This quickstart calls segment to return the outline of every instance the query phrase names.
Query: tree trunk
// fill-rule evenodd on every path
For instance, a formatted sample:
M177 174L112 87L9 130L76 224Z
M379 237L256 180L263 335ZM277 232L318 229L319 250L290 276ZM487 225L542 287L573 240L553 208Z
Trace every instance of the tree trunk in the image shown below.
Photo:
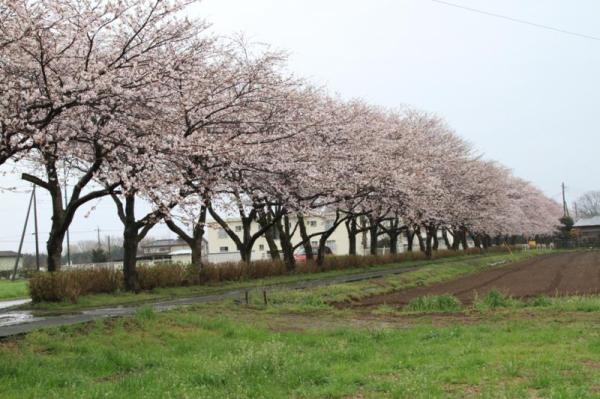
M397 254L398 252L398 241L399 233L397 230L393 230L388 233L388 234L390 241L390 253L393 254Z
M199 239L194 238L190 245L191 249L191 260L192 264L198 272L201 272L203 265L203 255L202 250L203 250L202 246L203 240L201 236Z
M481 241L480 236L479 234L473 234L472 237L472 239L474 243L475 247L481 250L482 249L482 245Z
M433 238L433 250L436 251L439 249L439 240L437 235L437 231L435 231L432 236Z
M427 259L431 259L432 255L432 242L433 238L431 232L429 228L426 228L426 233L425 252Z
M485 234L482 237L482 242L484 250L487 250L491 245L491 238L489 235Z
M494 242L496 246L498 246L502 245L502 237L501 235L497 235L494 239Z
M279 249L276 244L273 232L276 227L272 226L266 229L264 236L268 246L270 255L272 260L280 260ZM270 224L267 214L262 210L257 210L258 218L258 222L261 227L264 228Z
M302 215L298 214L297 218L298 218L299 229L303 246L307 260L313 260L314 256L312 247L309 236L308 236L304 219Z
M273 229L268 229L265 233L265 238L267 242L267 244L269 248L269 252L272 260L279 260L281 259L278 246L277 245L273 236Z
M66 213L64 209L63 194L58 175L58 171L56 165L56 158L50 154L44 153L43 155L46 172L48 179L45 188L48 192L51 198L52 206L52 219L51 228L47 244L48 259L47 264L48 271L52 272L60 270L62 262L62 251L63 243L66 232L65 225Z
M465 251L469 248L467 240L467 231L465 227L461 228L460 236L460 240L463 248Z
M193 234L189 243L191 248L192 254L192 263L198 272L202 271L203 265L202 250L203 238L205 231L205 227L207 210L206 206L202 205L201 208L199 217L193 230Z
M140 286L136 267L137 259L137 250L139 241L137 224L135 218L135 195L127 195L125 198L125 210L124 233L123 250L124 248L123 263L124 284L127 291L139 292L141 287Z
M330 228L322 233L319 241L319 245L317 257L317 264L321 270L323 268L324 262L326 253L325 253L327 241L338 227L342 223L345 221L345 218L341 218L339 212L336 212L336 219L332 224Z
M244 246L239 247L240 254L242 262L249 264L251 261L251 248L250 248L246 245L242 245Z
M203 251L203 238L205 230L205 225L207 208L203 204L198 219L195 223L192 234L190 235L176 224L172 219L166 219L165 222L171 231L178 235L178 237L186 242L189 246L191 250L191 259L192 265L196 268L197 272L201 272L203 265L202 253Z
M319 242L319 244L317 256L317 260L316 262L319 268L322 269L324 264L325 256L325 250L327 238L325 234L324 234L320 237Z
M418 229L415 229L415 234L417 238L419 245L420 251L422 252L426 252L426 248L425 241L422 236L420 228L416 228Z
M407 244L407 252L412 252L413 250L414 239L415 233L408 228L407 228L406 232Z
M294 251L293 246L291 242L291 237L289 236L290 230L289 219L287 215L282 218L284 220L279 220L276 224L279 231L281 249L283 254L284 262L286 266L287 270L291 271L295 269L296 263L294 256Z
M321 269L324 264L324 262L326 254L326 247L327 241L329 238L333 233L337 227L337 224L334 224L334 226L321 234L321 236L319 240L319 244L317 256L317 264Z
M376 223L374 218L369 218L369 223L370 223L369 227L370 239L370 254L373 255L377 255L378 243L378 224Z
M50 233L49 238L47 242L47 251L48 255L47 262L47 270L50 272L54 272L60 270L61 264L62 252L62 248L65 234L60 232L53 226ZM54 218L53 219L53 224L54 226Z
M458 251L459 250L462 239L461 238L461 231L460 229L458 230L454 230L452 234L453 239L452 246L452 250Z
M242 245L238 248L240 252L243 262L248 264L251 262L252 250L253 245L254 241L252 239L251 233L251 229L252 217L242 217L243 236Z
M446 228L443 228L442 231L442 235L446 249L451 249L451 246L448 235L448 232Z
M353 256L357 256L356 238L357 232L357 228L356 217L352 217L345 222L347 230L349 243L349 255Z

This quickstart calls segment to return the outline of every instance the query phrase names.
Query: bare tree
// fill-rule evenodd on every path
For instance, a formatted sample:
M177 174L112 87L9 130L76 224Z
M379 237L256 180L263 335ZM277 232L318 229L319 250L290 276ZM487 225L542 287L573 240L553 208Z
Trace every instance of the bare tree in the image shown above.
M600 191L589 191L584 194L576 200L575 205L577 212L578 217L588 218L596 216L600 216Z

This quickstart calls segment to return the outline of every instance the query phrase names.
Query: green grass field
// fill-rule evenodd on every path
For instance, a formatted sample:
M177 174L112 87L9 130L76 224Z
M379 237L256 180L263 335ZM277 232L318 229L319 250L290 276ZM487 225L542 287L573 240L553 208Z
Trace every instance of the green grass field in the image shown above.
M28 297L27 281L25 280L9 281L11 280L0 280L0 300L6 300L24 298Z
M424 285L483 269L503 255L495 255L481 259L470 258L458 263L442 262L412 272L375 281L359 282L300 291L282 291L272 294L266 307L257 296L248 307L230 301L196 306L157 314L149 308L142 309L135 317L106 320L80 325L40 331L0 343L0 397L5 398L107 398L396 398L460 398L469 397L504 398L599 398L600 391L600 297L542 298L525 302L491 296L472 306L458 309L446 298L430 298L405 309L382 306L374 309L338 310L329 301L359 297L409 286ZM443 311L421 314L420 309L431 310L437 306Z

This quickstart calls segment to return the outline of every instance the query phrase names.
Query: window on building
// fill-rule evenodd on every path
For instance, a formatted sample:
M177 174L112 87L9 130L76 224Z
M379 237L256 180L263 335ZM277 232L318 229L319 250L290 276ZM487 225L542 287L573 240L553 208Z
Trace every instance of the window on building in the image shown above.
M264 245L263 244L259 244L259 250L263 251L264 249Z
M219 252L228 252L228 247L226 246L221 246L219 250L221 251Z
M238 225L236 226L235 227L235 231L237 232L241 232L242 230L242 226Z
M332 220L328 220L324 222L325 228L327 230L331 228L332 226L333 228L334 222Z
M226 239L228 236L226 230L222 228L221 227L218 231L218 238L221 239Z
M319 246L319 242L317 241L311 241L311 247L317 247Z
M308 225L311 227L317 227L317 221L313 220L312 220L308 222Z
M328 240L326 241L326 245L334 254L336 251L336 241L334 240Z

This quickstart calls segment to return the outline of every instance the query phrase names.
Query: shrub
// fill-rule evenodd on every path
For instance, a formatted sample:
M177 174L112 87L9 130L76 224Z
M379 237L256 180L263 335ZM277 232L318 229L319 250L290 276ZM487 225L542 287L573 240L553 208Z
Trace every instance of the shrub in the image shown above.
M33 302L56 302L68 300L76 303L80 295L103 293L112 293L121 289L123 277L121 272L110 269L102 268L95 268L93 269L71 270L47 273L36 273L29 280L29 290L31 298Z
M404 310L415 312L448 312L461 310L462 303L455 297L451 295L438 295L436 296L426 296L415 298L408 303L404 308Z
M138 276L141 290L151 290L155 288L159 288L183 286L191 285L197 282L192 267L178 264L160 264L162 265L149 266L143 265L137 267Z

